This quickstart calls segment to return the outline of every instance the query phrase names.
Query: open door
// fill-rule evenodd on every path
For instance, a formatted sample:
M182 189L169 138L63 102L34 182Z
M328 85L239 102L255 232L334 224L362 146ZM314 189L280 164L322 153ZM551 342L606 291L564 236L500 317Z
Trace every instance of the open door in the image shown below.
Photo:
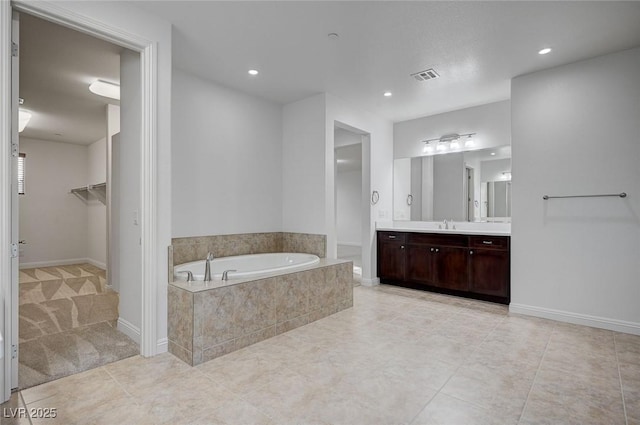
M12 180L11 203L11 232L12 248L11 271L12 278L11 283L11 349L8 356L11 360L11 388L16 388L18 384L18 333L19 257L18 253L19 235L18 165L19 159L19 13L14 11L12 15L12 43L16 48L16 52L12 57L12 90L11 94L12 100L12 115L13 119L12 132Z
M19 17L18 12L12 12L11 42L12 46L11 51L11 190L10 200L11 212L10 216L11 224L11 248L10 271L11 281L9 285L3 285L2 299L0 317L0 356L2 363L0 381L3 385L0 389L0 401L7 401L11 395L11 389L17 387L18 369L17 347L18 341L18 278L19 274L18 243L18 193L19 129L19 63L18 59Z

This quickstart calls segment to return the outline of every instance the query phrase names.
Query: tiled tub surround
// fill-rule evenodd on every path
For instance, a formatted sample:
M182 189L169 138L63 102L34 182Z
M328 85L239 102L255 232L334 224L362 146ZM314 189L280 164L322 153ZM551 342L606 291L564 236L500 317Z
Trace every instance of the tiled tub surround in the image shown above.
M230 280L226 282L217 281L206 285L202 282L191 283L175 282L168 286L168 327L169 351L190 365L194 366L325 317L353 306L353 288L352 263L339 260L321 259L320 264L301 271L252 280Z
M314 254L323 259L326 255L326 235L279 232L271 232L269 233L255 233L174 238L170 250L170 267L188 262L204 259L209 251L216 257L223 257L239 255L262 253L290 252ZM170 276L174 275L171 270Z

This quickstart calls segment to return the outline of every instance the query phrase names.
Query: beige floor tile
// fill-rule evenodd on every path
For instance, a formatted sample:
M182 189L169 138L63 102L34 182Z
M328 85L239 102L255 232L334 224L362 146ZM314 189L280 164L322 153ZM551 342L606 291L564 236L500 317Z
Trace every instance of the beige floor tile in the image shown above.
M191 367L170 354L166 353L150 358L146 358L137 356L114 363L105 366L105 370L130 394L134 396L141 396L146 393L147 388L152 387L161 381L168 379L177 379L177 377L191 369Z
M490 411L439 392L429 403L412 421L410 425L493 425L514 424L518 422L511 419L505 419L498 417L495 411Z
M277 423L291 423L308 412L313 404L317 402L321 395L325 394L332 389L322 385L291 371L287 371L260 388L241 397L250 403Z
M493 369L477 363L459 369L447 383L440 392L494 412L498 417L516 420L520 415L524 406L533 381L533 375L519 375L515 373L499 374Z
M557 341L552 338L549 343L541 365L545 368L557 370L579 375L598 376L616 378L618 377L618 367L614 349L606 349L599 347L595 349L585 346L577 346L565 343L567 341Z
M636 364L630 364L620 363L620 375L622 383L626 412L629 417L636 418L640 418L640 365Z
M222 406L226 403L235 400L236 396L220 384L215 382L196 369L191 370L176 377L166 379L157 383L153 386L146 388L145 393L134 397L135 402L143 407L148 416L157 418L157 423L163 423L174 424L183 421L187 418L197 416L204 410L217 408Z
M624 414L621 397L619 380L612 377L601 377L571 374L541 367L537 375L528 400L523 416L523 423L531 424L536 423L574 423L611 424L624 423Z
M96 374L88 374L81 380L69 380L63 383L67 378L51 382L58 384L55 389L50 386L51 396L27 403L28 409L56 409L56 417L52 419L48 418L33 418L33 422L46 424L53 423L62 423L66 424L79 423L84 424L93 416L101 412L106 414L116 406L121 407L129 398L128 394L110 377L105 378ZM105 408L111 405L111 409Z
M269 417L261 412L255 407L249 403L241 399L235 399L215 409L205 409L197 415L182 419L190 425L276 425Z
M617 333L614 338L618 359L621 363L634 364L640 365L640 336L634 335Z
M205 363L198 368L214 382L218 383L228 389L237 394L245 394L257 390L279 376L286 372L285 366L269 357L262 356L258 353L252 353L235 359L230 359L212 364Z

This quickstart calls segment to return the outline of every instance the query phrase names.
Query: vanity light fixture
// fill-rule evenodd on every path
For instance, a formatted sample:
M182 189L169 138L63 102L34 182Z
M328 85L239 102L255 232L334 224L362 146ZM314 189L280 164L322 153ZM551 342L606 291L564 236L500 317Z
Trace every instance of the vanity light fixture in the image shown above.
M436 139L428 139L421 142L426 144L423 149L423 153L431 153L434 151L434 147L437 152L444 152L450 149L453 150L460 149L462 141L464 140L464 148L474 147L475 143L472 137L477 133L455 134L448 134Z
M100 96L106 97L118 100L120 100L120 85L100 80L97 80L91 84L90 83L89 89L91 92Z
M18 131L19 133L23 132L26 127L32 116L33 115L29 112L23 109L19 109L19 120Z

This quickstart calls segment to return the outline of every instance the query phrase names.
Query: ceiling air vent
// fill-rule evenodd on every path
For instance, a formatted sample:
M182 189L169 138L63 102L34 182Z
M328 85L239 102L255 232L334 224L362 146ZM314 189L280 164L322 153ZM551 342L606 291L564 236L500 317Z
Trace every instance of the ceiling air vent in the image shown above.
M439 74L433 69L432 68L412 74L410 75L413 77L417 80L420 81L425 81L437 78L439 78Z

